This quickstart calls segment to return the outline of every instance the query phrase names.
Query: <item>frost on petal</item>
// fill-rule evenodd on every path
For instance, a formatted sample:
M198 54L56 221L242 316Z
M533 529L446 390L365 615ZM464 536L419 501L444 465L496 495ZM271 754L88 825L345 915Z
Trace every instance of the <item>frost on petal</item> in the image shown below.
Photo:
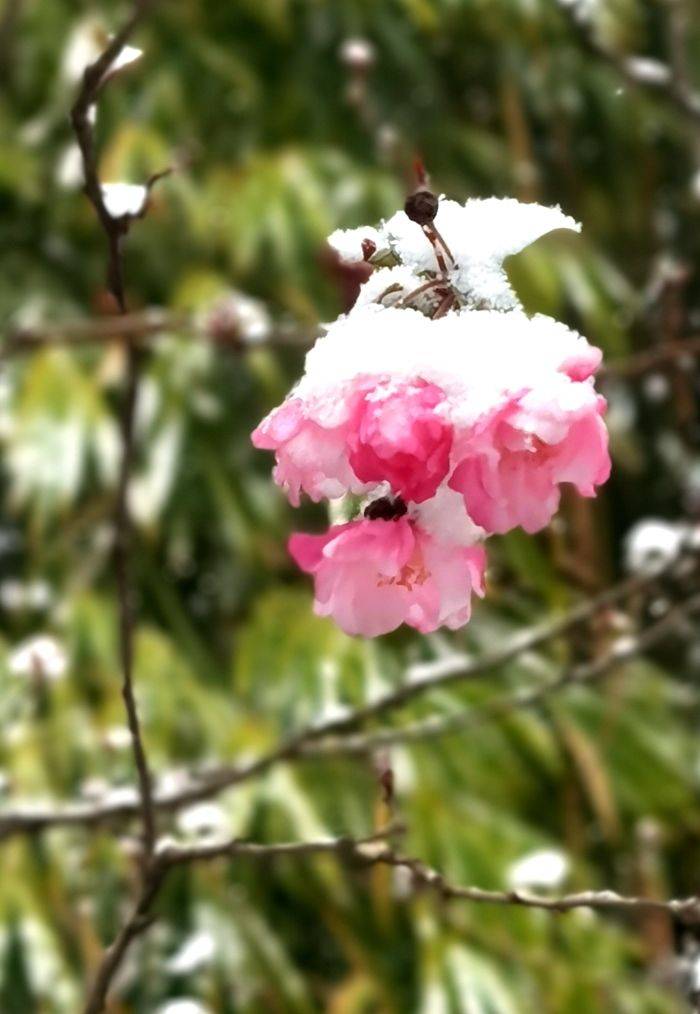
M564 371L574 363L592 363L599 357L582 336L551 318L539 314L531 318L519 310L508 313L484 310L466 310L432 321L416 310L364 305L333 323L306 356L305 372L294 393L305 403L310 418L321 419L338 405L338 390L362 375L411 379L419 378L442 389L449 404L449 419L456 425L471 425L505 399L525 389L535 388L555 373Z
M119 182L102 184L102 194L106 210L112 218L117 219L125 216L136 217L143 212L148 196L148 190L146 186Z
M418 378L407 381L383 377L359 377L332 391L332 396L306 402L293 396L268 416L252 434L254 446L276 452L275 481L286 490L292 503L297 504L302 491L315 500L342 496L346 492L362 493L370 487L385 483L394 494L417 503L430 498L448 473L453 430L443 413L444 395L441 389Z
M481 546L462 549L442 545L407 518L403 517L395 520L361 520L332 528L322 536L293 535L289 544L290 553L302 569L315 577L315 610L319 615L331 616L347 634L372 637L387 633L405 623L426 634L444 625L454 628L468 622L472 589L481 595L485 556Z

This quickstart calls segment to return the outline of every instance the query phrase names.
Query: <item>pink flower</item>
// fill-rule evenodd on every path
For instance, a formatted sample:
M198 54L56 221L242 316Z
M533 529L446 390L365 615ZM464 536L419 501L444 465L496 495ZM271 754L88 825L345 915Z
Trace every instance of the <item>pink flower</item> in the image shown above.
M315 500L338 497L347 492L361 493L371 485L388 481L394 493L410 501L420 502L431 497L448 472L453 430L451 424L438 413L445 396L439 387L419 379L411 381L366 376L357 378L336 392L331 406L310 404L293 396L272 412L251 435L257 448L276 450L275 482L286 489L291 503L298 505L301 490Z
M289 541L290 553L302 570L315 576L315 611L321 616L331 615L344 631L352 635L377 636L395 629L404 622L426 634L444 625L454 630L469 621L471 592L484 595L485 550L480 546L463 547L441 544L404 515L394 520L364 519L333 527L323 535L294 534Z
M453 432L451 424L436 411L444 399L444 392L435 385L419 379L410 382L402 381L371 386L359 402L348 431L349 461L356 476L365 483L389 482L393 492L405 500L419 503L432 497L448 471Z
M299 506L301 490L305 492L315 501L343 496L347 491L362 492L364 487L355 478L348 462L346 442L347 424L327 428L308 418L304 410L304 404L299 398L290 398L269 414L252 433L252 442L256 448L276 451L276 464L273 474L274 481L286 490L290 501L295 506Z
M519 525L531 534L546 526L557 509L560 497L559 483L572 482L580 494L589 497L596 496L596 487L606 481L610 472L607 432L601 417L606 403L588 384L574 383L561 376L557 382L516 396L461 441L463 452L457 455L459 462L449 481L450 487L463 494L467 510L473 521L491 533L503 533Z

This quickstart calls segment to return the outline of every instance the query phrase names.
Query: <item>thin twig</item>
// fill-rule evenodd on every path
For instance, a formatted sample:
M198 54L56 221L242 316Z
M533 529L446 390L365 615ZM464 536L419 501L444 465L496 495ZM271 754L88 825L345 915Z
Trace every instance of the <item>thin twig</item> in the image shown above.
M156 834L152 786L133 687L133 655L134 625L130 554L131 526L128 502L129 484L134 458L134 428L139 376L139 352L133 343L126 348L127 371L126 384L120 416L121 456L114 517L115 537L114 555L119 609L119 647L122 676L122 691L140 789L144 852L147 861L153 850ZM107 283L121 315L127 314L123 272L122 243L129 226L127 217L114 218L107 209L99 176L91 112L101 92L110 68L118 57L132 32L151 5L151 0L136 0L132 14L101 55L85 69L80 90L71 111L71 120L82 157L85 193L93 206L106 238L108 250Z
M115 341L142 346L161 335L178 333L217 345L226 345L240 351L257 348L261 344L271 347L297 347L303 349L313 342L316 335L308 330L289 326L281 327L261 342L231 335L221 335L217 330L215 319L216 304L212 304L212 317L202 314L190 315L153 307L124 315L49 322L38 326L22 327L8 331L3 341L2 354L9 357L29 353L46 346L94 346Z
M479 678L555 638L626 598L649 591L658 582L680 568L689 557L681 556L650 573L627 579L573 608L563 615L513 638L501 649L489 655L473 658L458 655L410 667L398 688L342 716L301 729L267 753L246 764L219 768L191 775L191 783L171 792L154 794L154 806L158 811L173 812L264 774L279 763L320 754L363 752L383 738L389 742L439 734L449 728L455 717L430 719L405 728L374 733L364 737L347 735L369 720L390 713L417 697L449 684ZM132 818L139 813L138 795L125 799L121 790L119 800L90 803L74 803L51 807L30 805L0 814L0 840L21 833L35 833L56 827L96 826Z
M202 317L173 312L160 308L150 308L124 315L49 322L40 326L33 326L9 331L4 339L2 351L4 355L11 356L32 352L40 347L58 345L97 345L117 340L142 345L162 334L179 332L190 336L220 344L221 339ZM686 358L691 359L700 355L700 335L691 335L660 347L609 360L598 371L597 376L599 380L635 377ZM313 341L315 336L307 331L289 331L276 333L265 340L265 346L305 347ZM434 278L409 293L394 305L399 308L407 306L419 295L444 285L443 278ZM257 347L257 342L248 343L241 341L235 344L240 349Z
M605 62L615 69L620 76L631 84L656 93L666 100L697 127L700 122L700 93L692 88L686 78L677 74L677 66L672 67L658 60L637 56L628 56L615 52L600 41L581 13L576 2L572 3L568 0L559 0L559 7L579 41L588 53Z
M637 657L663 639L681 621L700 614L700 595L696 595L671 609L664 617L648 627L636 637L623 640L595 660L566 670L555 678L535 688L522 690L486 703L477 709L444 716L435 716L397 728L332 739L313 748L314 756L362 755L370 754L393 745L420 742L484 724L538 705L557 692L572 685L588 685L604 678L619 666Z
M371 861L409 870L415 886L427 888L436 893L445 900L459 899L479 903L527 907L562 913L580 908L599 910L615 909L620 910L646 911L650 910L666 912L674 917L696 922L700 919L700 899L693 897L674 899L659 899L635 896L625 896L611 890L591 890L559 896L544 896L520 890L497 891L471 886L456 885L447 880L444 875L419 860L398 854L386 846L378 851Z
M661 347L644 351L619 359L610 360L599 370L598 376L601 380L635 377L661 367L674 364L686 358L691 361L693 357L700 355L700 336L696 335L664 344Z
M132 942L152 924L151 908L160 890L167 872L167 866L159 862L154 862L150 864L147 876L143 880L140 892L128 918L123 924L113 941L104 953L96 974L89 988L87 999L83 1010L85 1014L100 1014L104 1009L112 982Z
M334 854L347 862L367 863L375 860L376 847L390 837L402 833L403 827L398 824L394 824L361 839L342 837L298 842L264 844L247 842L236 839L221 843L196 846L182 846L167 844L155 854L144 879L137 900L114 940L105 952L99 968L91 985L83 1014L102 1014L110 988L132 942L153 924L155 918L152 909L167 876L174 867L198 862L223 858L245 857L268 861L284 857L306 857L321 854Z
M152 908L168 873L175 867L223 859L244 858L267 862L283 858L305 858L318 855L334 855L342 862L360 867L383 865L408 870L415 888L429 889L445 901L464 900L469 902L533 908L559 913L581 908L597 910L660 911L688 922L697 922L700 918L700 901L695 897L664 899L622 895L612 890L591 890L559 896L544 896L520 890L501 891L453 884L445 876L418 859L400 854L387 843L405 830L400 824L393 824L361 839L344 837L279 843L254 843L235 839L224 842L190 846L167 844L159 850L151 868L151 872L128 918L108 951L93 984L84 1014L98 1014L103 1010L109 988L132 942L154 922Z

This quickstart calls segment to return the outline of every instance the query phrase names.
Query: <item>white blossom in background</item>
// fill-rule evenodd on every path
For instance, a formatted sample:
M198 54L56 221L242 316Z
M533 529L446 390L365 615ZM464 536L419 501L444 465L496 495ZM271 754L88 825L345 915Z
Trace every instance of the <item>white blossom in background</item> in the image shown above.
M70 142L59 155L55 165L54 176L56 182L59 187L69 190L77 189L83 184L84 176L82 158L79 147L76 143Z
M48 608L53 600L53 594L49 585L46 581L39 579L33 581L25 582L18 579L8 578L0 584L0 605L9 612L20 612L28 610L42 611Z
M237 290L232 290L216 300L213 305L207 308L201 315L201 327L219 341L255 345L266 341L270 336L272 329L272 322L266 307L263 302Z
M181 834L189 837L212 838L225 837L230 832L230 821L224 809L218 804L211 802L201 802L182 810L177 814L176 825Z
M80 784L80 795L85 799L94 802L101 800L110 791L110 784L105 778L98 776L92 776L83 780Z
M63 52L61 63L61 77L68 85L75 85L80 81L87 66L94 62L104 50L108 41L101 22L93 17L87 17L78 22L69 37ZM110 65L104 76L105 80L137 61L142 55L142 51L131 45L124 45L119 53Z
M565 854L559 850L553 849L542 849L527 854L510 866L507 872L507 882L514 890L543 889L554 889L560 887L568 875L570 866L569 861Z
M182 440L181 426L177 423L164 426L150 441L145 466L132 478L129 489L129 504L132 515L138 523L148 525L157 520L165 506L176 476Z
M660 373L651 373L643 380L643 391L646 398L653 403L658 403L667 399L670 393L670 385L668 377Z
M102 740L105 746L109 749L117 751L126 750L131 747L131 735L127 726L117 725L109 728L102 734Z
M189 998L179 998L168 1001L164 1004L158 1007L154 1014L212 1014L211 1009L202 1005L199 1001Z
M216 944L213 934L206 930L201 930L194 933L185 940L174 954L165 961L165 970L173 975L190 975L200 968L210 964L216 953Z
M61 76L70 85L76 85L80 80L86 67L97 59L102 51L104 42L100 23L95 18L90 17L80 20L69 36L63 52L61 63Z
M101 187L104 204L108 213L112 218L117 219L127 216L136 217L142 213L148 200L149 192L146 186L121 182L103 183Z
M51 681L57 681L64 677L68 667L68 656L62 644L55 638L49 635L37 635L22 642L12 650L8 658L8 669L13 676L39 676Z
M642 574L651 572L676 558L690 535L690 527L686 524L678 522L670 522L662 519L648 518L638 521L627 533L624 540L624 556L626 569L630 572Z
M106 80L139 60L143 54L142 50L131 45L124 45L121 49L114 61L113 60L105 74L103 80Z
M376 55L374 47L370 41L364 38L358 37L345 39L340 48L339 54L341 62L353 69L365 69L370 67L374 63Z

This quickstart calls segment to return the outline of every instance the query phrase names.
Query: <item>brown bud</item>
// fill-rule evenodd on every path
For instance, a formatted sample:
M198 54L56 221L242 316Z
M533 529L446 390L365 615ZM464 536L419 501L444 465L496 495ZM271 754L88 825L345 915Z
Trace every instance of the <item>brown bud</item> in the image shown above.
M375 253L377 248L375 242L368 238L364 238L361 243L361 248L364 261L369 261Z
M406 215L413 221L422 226L428 225L433 222L438 210L439 202L438 197L425 187L420 187L407 197L404 208Z

